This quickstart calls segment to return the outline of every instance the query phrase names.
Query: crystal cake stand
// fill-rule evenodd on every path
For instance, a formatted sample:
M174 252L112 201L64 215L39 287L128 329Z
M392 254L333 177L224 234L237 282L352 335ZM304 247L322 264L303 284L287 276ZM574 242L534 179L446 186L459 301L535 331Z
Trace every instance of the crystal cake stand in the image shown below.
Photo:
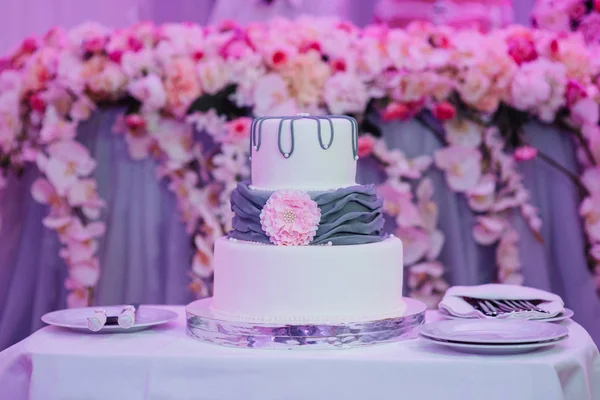
M216 318L210 310L211 298L194 301L186 306L186 316L188 335L205 342L232 347L276 349L337 349L361 347L389 343L403 340L412 339L418 336L418 327L424 323L425 317L426 305L420 301L408 298L404 298L406 309L402 316L370 321L335 323L286 324L274 322L270 323L261 323L242 321L231 321Z

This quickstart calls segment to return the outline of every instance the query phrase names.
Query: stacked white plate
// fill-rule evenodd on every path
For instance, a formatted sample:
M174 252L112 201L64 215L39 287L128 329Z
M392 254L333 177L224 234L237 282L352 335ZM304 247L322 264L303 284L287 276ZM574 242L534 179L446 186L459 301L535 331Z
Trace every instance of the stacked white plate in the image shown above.
M458 351L482 354L513 354L527 352L554 345L562 341L568 337L568 329L564 326L535 321L505 319L501 320L489 319L462 319L460 320L447 320L423 325L420 330L420 335L423 339L435 344L448 347Z
M545 322L560 322L569 319L573 317L574 313L571 309L565 308L563 312L557 315L546 318L537 318L536 321ZM470 320L479 319L475 317L470 318L459 316L452 315L443 309L439 309L439 314L443 317L447 319L458 320L466 320L464 319Z

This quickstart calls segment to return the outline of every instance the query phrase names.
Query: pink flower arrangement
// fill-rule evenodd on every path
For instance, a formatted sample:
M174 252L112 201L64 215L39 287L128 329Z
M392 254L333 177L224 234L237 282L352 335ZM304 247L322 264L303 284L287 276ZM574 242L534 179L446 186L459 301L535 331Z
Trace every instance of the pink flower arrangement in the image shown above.
M480 244L498 243L497 259L500 280L518 281L520 268L514 230L507 216L512 211L520 212L534 234L539 235L541 221L524 188L515 162L536 156L534 149L520 148L512 155L505 147L502 136L463 116L462 105L483 119L503 105L532 114L549 123L567 114L568 123L580 130L591 155L579 148L585 184L593 193L600 183L592 163L600 161L598 71L594 49L586 46L580 36L512 27L484 34L418 23L405 30L374 26L360 30L350 24L311 18L292 21L280 20L242 27L230 22L204 28L191 24L171 24L159 27L146 22L113 32L96 24L86 24L67 32L55 28L43 38L28 38L0 64L0 148L16 167L35 162L44 176L32 186L33 198L50 206L44 225L57 231L64 246L61 253L69 268L69 305L91 302L89 294L98 279L97 239L104 231L95 223L104 205L91 174L96 166L88 151L76 141L76 124L88 118L100 103L131 97L139 102L139 110L120 119L114 130L123 135L133 159L154 158L158 177L167 179L188 232L195 237L192 287L200 296L210 293L213 242L231 227L229 196L238 179L249 176L247 145L251 120L245 116L230 120L213 110L186 115L189 106L201 95L214 95L233 84L237 89L228 99L258 116L277 115L347 113L362 117L368 103L378 104L383 122L408 120L426 108L444 125L444 146L433 154L412 158L371 136L360 136L358 146L359 157L373 157L387 176L378 189L384 196L384 208L411 242L412 292L433 300L445 286L437 258L444 240L437 228L438 206L433 199L432 183L422 177L432 165L442 170L450 189L464 194L477 219L472 235ZM318 211L308 195L273 195L264 215L272 241L290 245L309 244L319 224ZM596 20L570 1L555 2L560 12L547 8L535 21L568 31L571 18L577 18L587 39L596 37ZM595 219L600 212L596 194L589 194L580 209L592 247L600 245ZM218 147L212 151L196 141L191 126L210 135ZM289 210L285 218L272 210Z
M260 219L262 228L273 244L284 246L301 246L308 245L312 240L316 234L321 217L321 213L316 202L313 201L307 193L299 191L289 190L283 190L272 193L261 212Z

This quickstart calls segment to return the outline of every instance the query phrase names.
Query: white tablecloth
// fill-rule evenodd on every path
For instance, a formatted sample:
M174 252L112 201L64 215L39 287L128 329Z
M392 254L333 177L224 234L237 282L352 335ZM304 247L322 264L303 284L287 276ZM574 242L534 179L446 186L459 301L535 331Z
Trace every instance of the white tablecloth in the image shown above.
M571 338L555 347L527 354L504 356L486 356L462 354L427 343L420 339L375 347L349 350L305 351L260 350L228 348L202 343L185 335L184 307L170 307L181 315L179 320L161 328L132 334L97 335L79 334L52 327L42 329L23 341L0 353L0 399L14 400L93 399L261 399L382 399L459 400L474 399L497 400L600 400L600 357L596 347L584 329L574 322L566 322ZM437 314L428 314L428 320L437 319Z

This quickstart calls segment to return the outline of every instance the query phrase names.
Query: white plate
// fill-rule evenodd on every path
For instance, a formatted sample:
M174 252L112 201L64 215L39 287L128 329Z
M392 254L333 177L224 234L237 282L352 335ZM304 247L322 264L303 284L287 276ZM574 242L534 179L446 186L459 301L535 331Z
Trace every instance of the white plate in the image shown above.
M560 314L553 317L541 319L537 318L535 319L531 319L532 321L549 322L558 322L569 319L573 317L574 313L571 309L565 308L563 313ZM487 318L474 318L462 317L449 314L447 311L440 309L439 312L441 316L447 319L458 320L463 320L484 319L489 319Z
M447 320L423 325L420 329L421 335L434 340L474 344L497 345L502 344L506 345L527 344L545 342L562 339L568 335L568 329L563 326L541 322L524 320L478 320Z
M421 336L421 338L435 344L451 348L456 351L486 355L506 355L524 353L551 346L563 341L566 337L553 341L524 344L513 344L503 345L463 343L439 341L429 338L425 336Z
M137 310L135 324L131 327L127 329L123 328L118 325L105 325L99 332L93 332L87 328L87 318L93 314L95 310L101 308L107 310L108 316L118 316L122 310L124 306L104 306L68 309L60 310L48 313L42 316L42 321L50 325L61 327L88 333L128 333L135 332L147 329L151 327L163 324L177 318L178 314L173 311L157 308L150 307L142 305Z

